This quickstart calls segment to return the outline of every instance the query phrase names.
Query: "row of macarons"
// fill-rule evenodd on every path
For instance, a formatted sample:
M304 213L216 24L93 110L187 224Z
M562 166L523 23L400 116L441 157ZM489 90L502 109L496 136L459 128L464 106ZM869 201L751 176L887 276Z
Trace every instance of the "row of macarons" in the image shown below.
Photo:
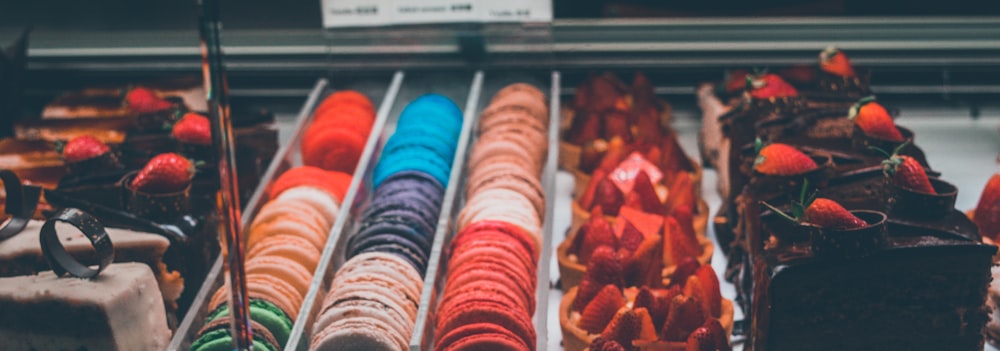
M545 194L540 180L548 150L548 115L544 93L527 84L513 84L502 89L495 95L480 117L476 138L469 157L465 205L457 218L457 231L448 248L445 281L435 315L434 350L443 351L472 350L536 350L537 337L532 320L536 306L537 271L542 239L542 221L546 215Z
M374 193L348 239L346 262L338 272L311 329L313 349L367 349L375 339L383 346L393 344L389 349L405 348L415 322L415 310L445 188L448 184L462 121L461 110L441 95L426 95L409 104L401 114L395 133L386 143L373 174ZM532 265L536 266L545 196L538 180L546 151L548 117L543 93L522 83L501 91L493 102L503 96L507 103L491 104L480 123L480 142L469 161L487 166L498 163L516 166L515 171L483 171L477 180L481 184L469 193L491 190L511 193L494 200L498 205L513 198L525 203L530 211L516 211L513 217L501 213L501 205L488 212L494 215L466 216L468 221L478 222L498 216L505 231L520 233ZM316 138L332 144L342 132L331 133L313 126L320 125L362 133L350 124L327 122L341 120L334 111L348 111L352 121L372 110L352 94L340 93L325 100L315 114L325 113L332 117L316 119L306 132L302 145L304 162L321 168L338 171L347 165L356 166L357 158L327 155L346 149L326 146ZM272 326L261 337L275 336L275 345L282 346L299 309L280 307L280 298L260 299L251 294L251 317L256 323ZM227 312L219 293L212 303L213 312L202 334L203 339L214 326L212 319L221 319ZM534 291L534 273L525 272L520 290ZM275 311L283 311L288 323L267 322ZM335 96L344 106L322 108ZM387 294L389 287L409 287L402 293ZM301 284L279 284L303 292ZM249 265L255 257L248 254L248 272L260 270ZM283 271L281 277L304 276ZM363 337L377 330L380 338ZM360 154L363 146L358 147L345 148ZM291 299L292 304L301 304L301 299ZM510 103L527 98L528 102ZM256 250L249 244L251 254Z
M268 188L268 200L256 214L247 231L245 265L246 283L254 347L258 350L280 350L285 346L309 288L331 229L336 222L341 204L352 181L352 174L363 151L375 119L374 106L366 96L355 91L345 90L328 95L312 113L312 118L303 135L301 150L304 165L284 171ZM191 351L229 350L233 345L228 323L230 313L227 301L229 289L224 286L216 290L209 303L206 321L191 346Z
M461 110L450 100L440 95L425 95L408 104L401 113L394 133L386 142L378 162L373 171L374 192L347 242L345 263L336 274L312 327L311 350L406 350L416 322L419 299L445 193L449 181L463 122Z

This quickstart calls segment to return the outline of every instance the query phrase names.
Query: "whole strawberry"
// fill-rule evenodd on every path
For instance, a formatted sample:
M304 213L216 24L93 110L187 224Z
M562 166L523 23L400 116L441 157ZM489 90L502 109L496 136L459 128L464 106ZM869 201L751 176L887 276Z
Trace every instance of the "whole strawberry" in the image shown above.
M78 162L93 158L98 157L107 153L111 150L109 146L94 137L87 135L82 135L72 139L62 147L62 156L66 162Z
M901 187L915 191L930 194L937 194L930 182L925 170L922 165L913 158L909 156L891 156L888 160L883 161L885 172L892 177L893 183Z
M812 158L791 146L779 143L772 143L762 148L754 162L754 170L763 174L784 176L801 174L816 169L818 166Z
M855 77L856 74L847 57L842 51L835 47L831 46L822 51L819 56L820 64L820 68L824 71L836 75L844 77Z
M212 142L211 138L210 123L206 117L197 113L189 112L182 117L173 127L172 132L172 136L180 142L199 145L210 145Z
M152 158L135 177L130 184L132 189L148 193L167 193L179 191L185 189L190 183L194 175L194 165L186 158L180 155L173 153L164 153Z
M867 135L895 142L902 142L904 138L896 126L892 118L883 106L876 102L874 96L870 96L862 99L850 109L848 117L852 119L857 126Z
M129 109L139 114L157 112L171 108L173 105L172 103L159 97L152 91L147 88L139 86L132 89L127 93L125 100Z
M975 210L974 217L974 221L979 228L982 235L989 237L995 240L1000 232L1000 172L992 176L988 181L982 193Z
M754 98L761 99L791 97L798 96L797 90L776 74L765 74L755 78L747 76L747 86L750 91L750 95Z
M805 210L803 219L806 221L821 227L835 229L854 229L867 227L868 223L854 215L847 210L835 201L824 198L816 198Z

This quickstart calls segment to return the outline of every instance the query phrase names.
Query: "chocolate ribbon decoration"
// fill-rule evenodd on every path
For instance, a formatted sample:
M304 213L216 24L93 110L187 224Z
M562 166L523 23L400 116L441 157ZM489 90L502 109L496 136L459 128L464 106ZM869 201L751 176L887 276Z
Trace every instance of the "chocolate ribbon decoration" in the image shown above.
M4 187L6 194L5 211L11 218L0 230L0 241L10 238L23 230L33 216L38 204L41 192L41 188L34 186L23 186L20 180L16 174L9 170L0 170L0 179L4 183Z
M39 239L43 254L56 275L61 276L68 274L80 278L91 278L96 276L108 266L114 260L114 248L110 238L102 224L94 217L87 213L75 208L64 208L51 218L46 221L42 227ZM61 242L55 229L56 222L69 223L81 231L93 245L99 261L97 269L93 269L81 263L66 251Z
M179 219L173 223L159 223L145 219L128 212L108 207L81 199L74 198L59 190L45 189L45 195L47 200L55 206L80 208L97 215L110 222L113 227L120 225L130 228L159 235L169 239L172 245L187 243L190 237L185 234L185 230L192 228L194 225L184 217Z

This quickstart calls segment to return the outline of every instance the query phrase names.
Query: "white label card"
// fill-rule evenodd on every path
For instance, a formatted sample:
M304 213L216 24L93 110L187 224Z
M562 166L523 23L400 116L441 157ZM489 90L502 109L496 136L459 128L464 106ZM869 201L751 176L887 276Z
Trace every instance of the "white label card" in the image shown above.
M482 22L551 22L553 18L552 4L552 0L480 0L480 10Z
M479 21L480 16L478 11L479 5L477 0L394 0L392 24L418 24L441 23L475 22Z
M321 5L323 24L324 28L343 27L378 26L391 24L391 8L394 1L366 0L321 0Z
M399 24L468 23L491 22L552 22L552 0L320 0L324 28L385 26Z

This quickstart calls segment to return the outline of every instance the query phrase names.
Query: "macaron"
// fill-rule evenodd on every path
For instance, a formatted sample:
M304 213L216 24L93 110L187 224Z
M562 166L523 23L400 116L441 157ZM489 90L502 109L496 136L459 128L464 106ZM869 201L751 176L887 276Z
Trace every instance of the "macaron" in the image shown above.
M318 331L311 339L310 350L365 351L403 351L408 349L405 340L401 340L399 336L393 333L390 326L385 323L375 319L364 317L357 317L337 321Z
M295 235L279 234L264 239L257 245L247 251L246 256L248 260L258 256L275 256L293 260L300 264L310 272L314 272L321 256L321 251L314 246L309 240Z
M338 203L343 199L351 182L351 174L343 172L328 171L318 167L308 166L298 166L290 169L281 174L272 184L268 190L269 198L272 199L276 198L283 192L289 189L301 186L307 186L317 188L326 192L335 198Z
M309 186L299 186L287 190L282 193L274 200L278 202L299 202L310 206L324 215L326 222L331 224L335 223L340 210L339 201L329 194L316 188Z
M258 274L269 275L279 278L290 284L300 295L305 296L310 285L313 272L295 260L279 256L259 255L248 259L245 265L246 275L251 276Z
M436 334L441 337L460 326L480 323L492 323L504 328L514 334L526 345L535 345L537 336L530 317L524 310L513 309L500 303L478 302L480 303L464 305L451 310L446 314L438 314Z
M529 345L525 345L518 336L504 328L492 323L476 323L465 325L454 329L437 340L435 347L435 351L472 350L498 350L527 351L532 349Z
M423 282L418 272L400 257L386 253L364 253L347 260L336 274L313 327L311 350L406 350L414 328L419 298Z
M446 187L449 181L451 170L451 160L446 160L415 149L404 149L386 156L380 159L373 172L373 184L376 188L387 178L393 174L404 171L420 171L432 176L441 184Z
M230 329L230 323L228 319L219 319L207 324L202 328L189 350L192 351L232 351L233 340ZM252 320L250 321L253 337L252 344L254 350L271 351L281 350L274 336L264 326Z
M363 94L353 90L341 90L333 93L324 98L324 99L314 111L314 115L323 114L326 109L344 105L350 105L359 107L365 111L369 115L373 117L375 116L375 109L373 104L369 98Z
M338 171L346 173L353 173L367 140L367 136L358 134L352 131L340 128L324 128L315 133L306 135L302 141L302 152L303 162L307 165L318 167L327 170Z
M250 299L249 312L251 319L267 329L273 336L277 342L276 346L284 346L291 332L294 322L289 318L287 314L275 305L267 301L256 299ZM208 315L207 321L214 321L229 316L230 312L228 304L224 304Z

